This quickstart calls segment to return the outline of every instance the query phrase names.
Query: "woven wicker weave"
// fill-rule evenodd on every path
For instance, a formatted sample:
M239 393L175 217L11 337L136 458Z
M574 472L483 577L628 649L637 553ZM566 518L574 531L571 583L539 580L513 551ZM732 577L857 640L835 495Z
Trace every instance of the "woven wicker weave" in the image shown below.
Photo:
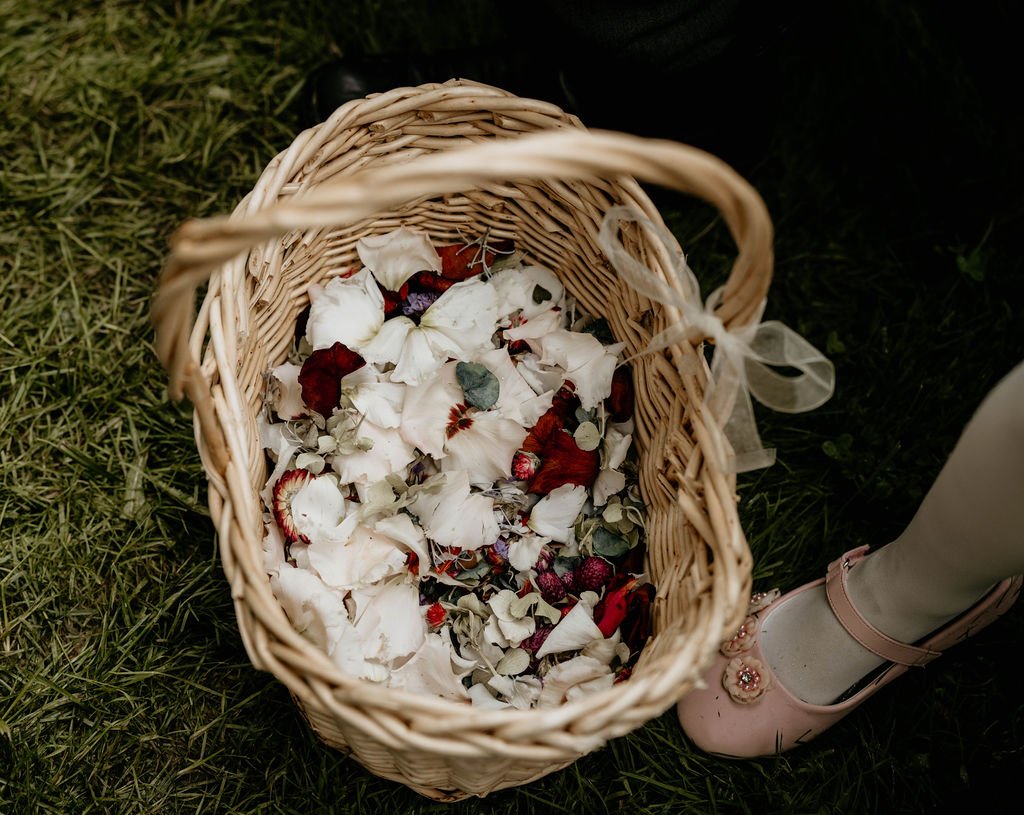
M490 231L492 238L512 238L531 260L553 269L588 312L603 316L632 355L679 315L636 294L618 279L596 246L602 215L614 203L631 204L657 224L661 218L634 178L654 182L702 197L718 208L740 249L718 315L730 326L754 320L771 276L771 226L763 203L751 187L717 159L679 144L583 130L578 121L550 104L514 96L494 88L454 80L445 84L399 89L347 104L276 157L231 217L188 222L177 232L153 308L158 353L170 373L172 397L187 395L196 407L196 441L209 481L209 503L245 647L255 667L271 672L288 687L316 734L378 775L399 781L431 798L450 801L528 782L568 764L665 711L693 686L727 631L740 623L750 585L750 554L737 517L734 479L703 452L722 438L702 405L706 366L695 345L683 343L633 361L640 485L648 510L648 568L657 589L651 637L630 679L582 701L546 710L494 711L379 687L345 675L293 629L273 595L262 562L263 520L258 494L268 474L256 429L267 371L284 360L309 288L357 264L356 240L406 225L426 232L437 245ZM663 248L635 224L623 225L624 246L657 274L671 281L671 266ZM195 291L209 276L210 284L196 319Z

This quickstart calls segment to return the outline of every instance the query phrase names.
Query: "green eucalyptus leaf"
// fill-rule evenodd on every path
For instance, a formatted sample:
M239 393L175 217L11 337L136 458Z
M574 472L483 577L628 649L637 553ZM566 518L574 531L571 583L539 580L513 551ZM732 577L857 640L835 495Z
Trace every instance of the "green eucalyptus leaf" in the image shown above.
M491 371L481 364L477 363L460 362L456 366L456 375L465 395L467 403L482 410L486 410L490 408L497 402L500 391L499 381Z
M592 539L594 553L603 557L611 559L620 557L628 552L630 548L629 543L623 538L602 527L595 530Z
M593 422L587 421L579 425L574 434L574 439L579 449L587 452L595 450L600 446L602 437L599 429Z

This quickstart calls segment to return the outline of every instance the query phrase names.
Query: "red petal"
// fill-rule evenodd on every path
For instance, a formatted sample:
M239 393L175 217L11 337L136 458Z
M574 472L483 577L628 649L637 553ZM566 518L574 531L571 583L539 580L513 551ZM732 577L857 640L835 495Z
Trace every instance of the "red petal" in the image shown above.
M607 592L604 597L597 605L594 610L594 620L605 638L610 637L620 625L625 617L628 610L627 596L634 588L636 584L636 579L632 579L616 590Z
M589 488L594 484L600 468L600 455L598 450L588 451L581 450L569 433L560 430L552 434L547 443L539 453L541 463L527 489L530 493L545 495L554 489L565 484L580 485Z
M442 267L441 276L451 281L462 281L479 274L492 265L497 254L492 251L481 252L479 244L460 244L440 247L437 251L442 261Z
M435 602L428 609L426 613L426 620L431 627L439 627L443 622L447 614L446 610L439 602Z
M362 367L365 363L364 358L337 341L331 348L313 351L303 364L297 379L301 387L303 400L309 408L325 417L330 417L334 408L338 406L341 392L341 379L346 375Z
M572 389L572 383L566 383L556 394L553 400L552 405L538 420L524 441L522 449L527 452L539 454L548 444L554 435L565 428L568 421L580 404Z
M628 596L626 614L621 624L622 640L628 644L632 653L638 653L642 648L649 635L651 626L651 615L650 608L655 592L654 586L650 583L639 587Z
M378 282L377 285L384 299L384 306L385 320L401 314L402 303L407 296L409 291L409 286L408 282L402 285L397 293L396 292L386 289Z
M425 293L427 292L436 293L443 293L458 281L447 279L431 271L421 271L416 273L408 280L403 289L407 287L409 291Z
M613 375L610 394L605 401L605 406L614 422L624 422L631 418L634 412L635 394L631 368L627 365L623 365L615 369Z

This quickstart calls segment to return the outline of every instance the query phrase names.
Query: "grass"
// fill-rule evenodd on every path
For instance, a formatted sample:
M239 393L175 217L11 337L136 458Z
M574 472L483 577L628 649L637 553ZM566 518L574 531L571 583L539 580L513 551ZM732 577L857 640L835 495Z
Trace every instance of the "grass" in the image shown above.
M0 1L0 565L0 813L22 813L731 812L925 812L998 801L1024 758L1024 715L1004 651L1024 635L1020 609L922 674L914 674L807 748L781 758L726 763L692 749L669 713L559 773L522 788L451 806L434 805L321 746L305 726L282 686L250 668L238 637L228 589L218 568L187 407L168 404L151 348L147 308L169 232L186 217L228 211L298 128L297 98L305 73L332 53L462 45L496 35L485 1L444 4L445 18L394 0L334 2L80 3ZM761 584L790 586L819 574L828 560L853 544L886 542L906 524L979 399L1022 356L1019 164L1020 115L996 91L1011 50L1009 4L993 3L972 17L876 0L817 11L791 34L780 74L774 135L750 173L776 219L778 269L767 316L788 322L834 359L839 374L836 398L811 416L760 415L763 438L780 449L777 466L741 480L742 510ZM721 271L729 241L706 215L669 200L665 213L697 267Z

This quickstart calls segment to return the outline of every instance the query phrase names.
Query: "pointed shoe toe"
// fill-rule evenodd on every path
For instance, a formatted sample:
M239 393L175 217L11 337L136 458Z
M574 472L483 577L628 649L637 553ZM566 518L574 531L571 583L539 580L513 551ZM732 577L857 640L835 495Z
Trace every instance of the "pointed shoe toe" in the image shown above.
M925 665L948 648L972 636L1007 611L1018 598L1023 583L1020 575L1000 582L975 605L916 645L901 644L871 626L853 607L846 592L846 572L868 553L865 546L846 553L830 565L827 577L808 583L780 597L778 590L754 595L742 628L723 645L704 678L706 686L691 692L677 704L677 713L684 731L696 746L706 752L730 758L748 758L775 755L811 741L911 667ZM824 585L829 602L839 621L862 645L887 660L887 664L844 701L829 705L810 704L795 697L777 680L763 656L757 639L760 628L775 608L797 594Z

